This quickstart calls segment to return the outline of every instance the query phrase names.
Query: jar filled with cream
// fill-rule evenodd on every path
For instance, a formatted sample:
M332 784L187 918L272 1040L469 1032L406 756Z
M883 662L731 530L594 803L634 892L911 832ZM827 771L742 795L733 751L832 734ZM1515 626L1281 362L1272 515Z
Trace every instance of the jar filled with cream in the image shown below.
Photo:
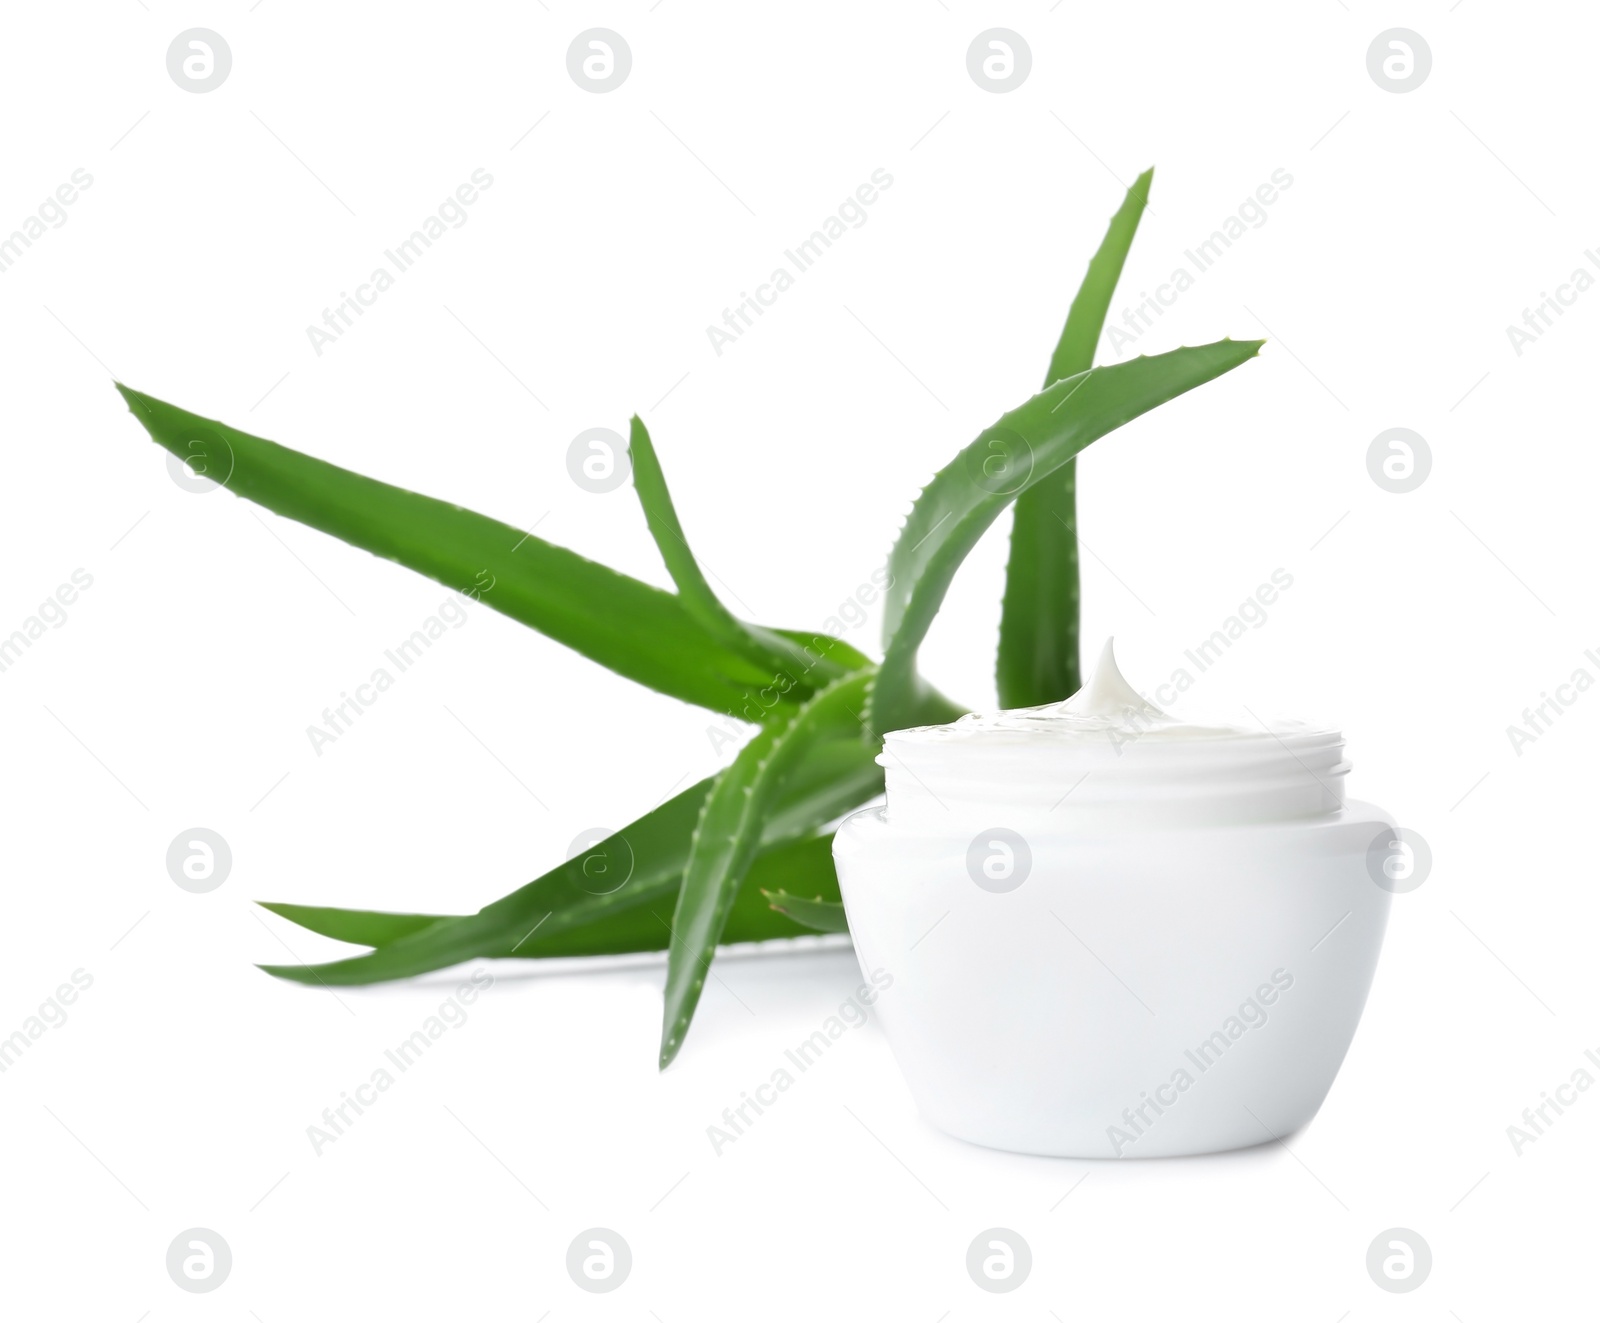
M1293 723L1265 726L1188 724L1155 709L1121 678L1108 641L1090 682L1066 702L889 733L884 742L886 805L852 815L837 831L833 852L861 968L893 974L876 1013L921 1111L938 1128L975 1143L1030 1154L1115 1158L1172 1156L1239 1148L1282 1138L1309 1121L1324 1100L1353 1037L1377 963L1391 899L1383 864L1396 827L1381 809L1344 799L1344 744L1338 731Z

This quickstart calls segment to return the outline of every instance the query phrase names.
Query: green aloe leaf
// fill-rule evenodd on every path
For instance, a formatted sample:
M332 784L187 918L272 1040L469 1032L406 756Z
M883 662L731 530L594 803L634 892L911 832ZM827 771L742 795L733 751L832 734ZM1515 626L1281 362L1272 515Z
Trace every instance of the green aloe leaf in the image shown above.
M454 917L463 917L358 910L280 902L256 902L263 908L317 934L352 944L373 947L383 946Z
M266 908L327 935L367 944L368 936L385 938L373 952L319 965L261 965L275 977L315 985L350 986L410 977L474 958L533 954L563 934L599 925L640 906L677 897L696 828L717 778L706 778L577 857L569 860L473 915L440 917L423 927L409 926L418 916L372 915L368 912L336 911L330 917L313 908L272 903ZM882 791L882 772L854 730L845 737L815 741L769 804L759 830L758 847L772 846L806 836ZM611 890L609 876L596 880L594 862L600 858L625 873L625 882Z
M764 890L763 894L773 910L785 915L806 928L820 932L841 933L849 931L843 903L819 896L808 898L782 891Z
M915 669L916 654L960 564L1001 511L1024 491L1042 481L1095 440L1141 414L1227 372L1256 355L1263 341L1221 341L1090 370L1059 382L1003 416L934 477L918 497L890 555L890 587L885 596L885 655L870 691L869 720L875 734L913 725L926 696Z
M810 926L772 911L762 893L765 888L805 887L838 898L838 885L832 857L832 832L784 842L760 851L730 909L721 938L722 946L809 935L814 931ZM617 912L600 921L546 935L542 927L515 952L520 958L549 958L666 950L669 945L677 891L674 887L630 910Z
M1067 698L1081 686L1079 628L1080 602L1079 559L1076 532L1076 461L1069 460L1042 482L1022 493L1016 501L1003 599L996 668L1000 705L1005 708L1030 707ZM1090 368L1107 312L1148 198L1154 170L1147 170L1135 181L1112 220L1073 301L1043 384L1045 388Z
M600 921L671 892L681 874L686 847L710 784L706 780L675 796L586 853L565 862L474 915L449 917L383 943L371 953L320 965L263 965L267 973L292 981L335 986L362 984L408 977L483 956L519 954L528 940L545 929L554 934ZM614 889L606 878L590 878L597 857L625 869L625 882Z
M686 539L649 433L637 414L630 421L629 455L634 486L650 531L686 610L709 632L733 647L750 648L754 642L710 587Z
M630 459L634 485L650 531L678 591L679 602L709 635L726 647L745 656L769 674L796 680L805 677L812 688L857 667L846 665L850 654L838 647L809 651L784 634L741 622L725 606L709 584L686 539L652 441L642 420L636 414L630 421ZM857 652L858 665L866 663Z
M799 886L819 893L808 905L838 904L838 884L832 860L832 832L775 845L758 854L732 907L722 935L723 945L811 935L819 925L775 912L765 898ZM661 888L656 896L582 926L549 932L541 925L515 951L516 958L546 958L624 954L667 949L677 888ZM438 923L458 922L472 916L407 915L270 903L262 907L323 936L364 945L380 945ZM507 957L515 937L504 933L496 948L479 953L486 956Z
M719 944L723 946L815 935L814 927L794 917L773 911L763 893L768 888L802 887L838 897L838 886L832 858L832 832L780 844L757 855L730 908ZM541 929L517 953L518 957L543 958L608 955L669 949L676 898L675 891L598 923L544 937Z
M764 727L717 778L697 824L673 922L673 941L669 949L660 1061L664 1069L680 1050L731 905L759 844L763 818L811 747L822 741L854 740L863 768L876 768L873 748L862 736L861 715L873 672L867 671L842 678L809 700L787 725Z
M1091 367L1109 307L1147 203L1154 172L1151 168L1140 175L1128 190L1120 207L1113 216L1072 303L1046 375L1045 388Z
M118 384L131 410L156 442L240 496L428 576L550 636L616 672L669 695L719 711L739 711L753 691L771 683L771 671L711 636L678 598L499 521L452 504L383 483L188 412ZM809 685L799 681L782 706L809 693Z

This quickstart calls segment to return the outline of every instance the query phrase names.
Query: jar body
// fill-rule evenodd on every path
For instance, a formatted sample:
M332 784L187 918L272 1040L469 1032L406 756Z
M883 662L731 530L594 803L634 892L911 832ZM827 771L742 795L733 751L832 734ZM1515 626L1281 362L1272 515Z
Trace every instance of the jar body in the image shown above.
M1177 1156L1245 1147L1285 1137L1312 1119L1330 1089L1363 1010L1385 931L1391 893L1369 873L1369 846L1394 822L1372 805L1353 802L1323 817L1267 824L1104 832L1021 828L1028 863L1021 882L988 876L982 864L991 845L1015 867L1019 854L1003 834L897 830L880 808L856 813L836 833L833 855L862 972L892 975L874 1010L919 1107L930 1122L956 1137L994 1148L1040 1155L1111 1158Z

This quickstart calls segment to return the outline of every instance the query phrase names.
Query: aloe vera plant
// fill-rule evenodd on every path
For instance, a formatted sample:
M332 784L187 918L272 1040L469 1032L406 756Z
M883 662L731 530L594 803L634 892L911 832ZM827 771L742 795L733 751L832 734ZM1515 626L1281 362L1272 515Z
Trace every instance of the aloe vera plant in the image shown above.
M1020 495L1015 507L1002 607L1004 620L996 663L996 681L1002 708L1037 706L1075 692L1080 686L1078 622L1080 594L1076 529L1076 461L1067 461L1048 479ZM1138 177L1113 219L1074 300L1046 374L1044 389L1091 367L1103 323L1148 198L1153 169Z
M332 963L262 968L286 980L334 987L403 978L475 958L540 958L665 950L667 970L660 1062L664 1068L680 1050L718 945L848 930L831 861L831 824L882 791L876 756L884 731L954 719L967 709L937 692L917 673L916 654L964 558L1007 506L1016 505L1000 630L996 677L1003 706L1026 706L1062 699L1078 688L1078 590L1074 459L1105 433L1248 360L1263 342L1227 340L1095 368L1092 353L1146 201L1152 176L1147 170L1128 191L1073 301L1041 392L1004 414L939 472L920 493L890 553L880 662L834 637L740 621L713 592L689 547L649 433L639 417L631 419L629 447L635 491L676 591L665 592L486 516L376 481L119 386L131 410L155 441L238 495L442 582L650 688L721 713L740 714L758 690L776 695L755 733L724 771L689 788L593 847L471 915L401 914L279 903L264 907L308 930L370 950ZM625 859L631 865L621 885L597 890L589 874L596 861Z

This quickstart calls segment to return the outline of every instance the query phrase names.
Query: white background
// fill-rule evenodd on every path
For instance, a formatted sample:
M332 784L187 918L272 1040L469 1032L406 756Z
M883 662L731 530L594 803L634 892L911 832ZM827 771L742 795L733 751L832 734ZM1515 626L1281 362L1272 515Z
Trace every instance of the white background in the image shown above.
M1592 1312L1598 1098L1590 1093L1518 1156L1505 1130L1600 1048L1594 961L1593 692L1518 756L1505 731L1600 645L1593 595L1593 368L1600 294L1587 294L1520 356L1505 331L1600 244L1593 154L1595 16L1576 5L1301 3L710 6L696 3L326 6L118 2L9 9L0 63L6 146L0 232L10 232L81 167L94 183L0 279L6 469L0 492L0 633L10 633L78 567L94 584L0 679L7 840L0 1034L18 1027L77 968L94 984L0 1079L6 1313L67 1319L628 1318L1086 1318L1513 1319ZM1287 1143L1216 1158L1112 1164L1001 1156L946 1139L919 1119L876 1026L856 1030L720 1157L705 1132L859 981L847 951L722 961L677 1065L657 1074L661 967L547 972L504 964L468 1019L319 1157L305 1132L449 994L462 975L336 995L273 982L251 966L341 950L252 908L253 898L466 913L558 862L580 830L621 825L719 764L704 713L637 688L481 607L319 758L305 729L444 600L441 587L225 495L184 492L111 387L111 378L363 472L474 507L664 585L631 491L592 496L567 477L565 448L582 429L648 418L690 537L741 613L815 628L880 564L916 488L985 425L1036 389L1072 292L1125 183L1153 162L1157 181L1113 319L1282 167L1294 183L1139 347L1268 335L1261 359L1099 442L1080 464L1086 647L1114 631L1128 676L1150 689L1279 566L1295 585L1189 694L1190 707L1336 716L1350 741L1353 793L1386 806L1433 846L1433 875L1397 904L1364 1023L1321 1115ZM1005 522L970 559L923 654L934 682L973 706L989 705ZM721 357L705 330L880 166L894 177L870 215ZM480 166L494 185L351 331L318 356L305 330ZM1015 1294L980 1293L963 1266L971 1237L999 1224L1028 1238L1036 1266ZM563 1268L571 1237L598 1224L627 1237L635 1268L616 1294L583 1294ZM1434 1274L1412 1295L1380 1292L1363 1267L1371 1238L1397 1224L1427 1237ZM235 1267L216 1294L183 1294L163 1268L171 1238L196 1225L224 1235ZM236 862L221 890L192 896L167 877L167 843L197 824L223 833ZM1367 445L1395 425L1426 436L1435 464L1419 491L1392 496L1367 476ZM574 35L600 25L626 37L634 70L615 93L580 91L564 65ZM1012 94L983 92L965 70L973 36L998 24L1025 36L1034 70ZM224 35L234 68L216 92L188 94L167 75L167 45L195 25ZM1433 73L1404 96L1374 85L1366 48L1396 25L1426 37ZM874 650L876 618L849 637Z

